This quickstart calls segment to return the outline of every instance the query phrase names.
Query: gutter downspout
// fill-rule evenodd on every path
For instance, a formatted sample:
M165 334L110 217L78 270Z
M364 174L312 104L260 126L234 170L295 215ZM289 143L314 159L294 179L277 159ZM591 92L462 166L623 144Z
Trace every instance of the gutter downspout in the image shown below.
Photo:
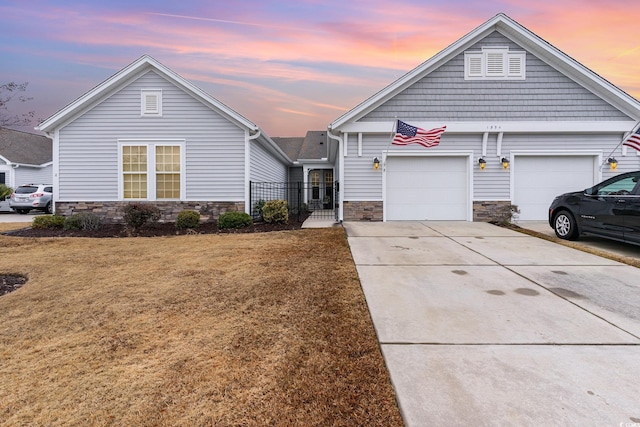
M341 224L343 221L344 194L344 155L343 148L344 142L342 138L338 136L331 133L331 129L329 126L327 132L328 137L338 142L338 182L341 187L339 191L339 199L338 220Z
M250 188L251 183L250 174L251 166L250 168L251 152L250 154L251 146L250 141L258 139L261 135L261 128L255 128L256 133L252 134L248 134L248 136L245 140L245 193L244 197L245 203L245 213L251 215L251 211ZM247 133L251 132L249 130Z

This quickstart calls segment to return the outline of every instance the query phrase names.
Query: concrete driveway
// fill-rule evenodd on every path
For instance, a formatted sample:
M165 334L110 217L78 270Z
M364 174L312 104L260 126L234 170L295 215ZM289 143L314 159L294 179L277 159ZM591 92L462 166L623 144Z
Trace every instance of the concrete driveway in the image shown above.
M24 223L31 223L35 216L43 215L44 213L40 211L33 210L28 213L24 215L17 214L12 212L0 212L0 222L9 223L7 222Z
M349 222L344 224L356 266L405 422L409 426L458 425L640 425L640 270L626 265L485 223L451 222L409 222L363 223Z

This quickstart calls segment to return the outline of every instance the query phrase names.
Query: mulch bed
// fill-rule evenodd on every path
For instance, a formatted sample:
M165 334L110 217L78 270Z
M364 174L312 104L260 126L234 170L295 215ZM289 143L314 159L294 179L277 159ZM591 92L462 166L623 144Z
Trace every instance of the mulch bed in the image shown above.
M16 290L22 286L26 283L27 279L26 277L17 275L0 275L0 296L7 294Z
M302 217L299 222L296 216L289 218L288 222L284 224L270 224L262 222L257 222L248 227L237 229L231 229L219 230L216 222L211 222L201 223L197 229L189 229L177 230L173 222L162 223L158 223L154 225L142 227L136 230L132 230L124 224L104 224L99 230L91 231L56 229L36 229L29 227L23 229L6 232L2 234L11 236L26 237L79 237L102 238L139 237L154 237L184 235L207 234L244 233L253 233L300 229L304 221L308 216Z

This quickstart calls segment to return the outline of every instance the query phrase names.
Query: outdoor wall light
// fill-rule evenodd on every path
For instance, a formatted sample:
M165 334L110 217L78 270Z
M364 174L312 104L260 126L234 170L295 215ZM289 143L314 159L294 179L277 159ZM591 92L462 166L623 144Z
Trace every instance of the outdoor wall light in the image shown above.
M378 170L380 165L380 161L376 156L373 160L373 165L375 170Z
M481 157L478 161L479 167L482 170L484 170L486 166L486 162L487 163L485 159Z
M510 162L508 158L504 157L501 160L503 169L508 169L509 165Z
M610 166L611 171L612 170L616 170L618 161L613 157L612 157L607 160L607 161Z

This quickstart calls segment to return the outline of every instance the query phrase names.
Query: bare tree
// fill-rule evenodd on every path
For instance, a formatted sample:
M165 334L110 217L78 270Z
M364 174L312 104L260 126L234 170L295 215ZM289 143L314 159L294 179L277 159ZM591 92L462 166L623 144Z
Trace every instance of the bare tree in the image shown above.
M22 83L9 82L5 84L0 85L0 127L12 127L27 126L31 124L35 114L34 110L26 113L12 115L9 111L8 105L12 100L22 102L26 102L32 99L23 95L28 85L28 82Z

